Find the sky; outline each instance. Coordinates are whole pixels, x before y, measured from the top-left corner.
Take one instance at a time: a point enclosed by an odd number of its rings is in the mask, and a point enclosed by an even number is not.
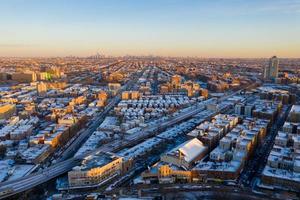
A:
[[[0,0],[0,56],[89,56],[97,53],[116,56],[125,55],[189,56],[206,57],[270,57],[274,55],[281,57],[300,57],[300,0]]]

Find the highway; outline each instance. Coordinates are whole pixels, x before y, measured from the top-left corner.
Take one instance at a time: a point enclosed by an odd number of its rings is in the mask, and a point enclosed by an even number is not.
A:
[[[195,115],[204,110],[206,105],[216,101],[215,99],[210,99],[199,103],[196,105],[191,106],[191,108],[184,112],[179,115],[172,117],[156,126],[151,127],[147,127],[136,136],[131,138],[127,138],[121,142],[118,139],[112,142],[101,146],[94,151],[76,158],[70,158],[64,161],[56,163],[49,167],[45,169],[34,174],[29,175],[12,181],[0,183],[0,199],[2,199],[16,194],[30,189],[38,185],[46,182],[54,178],[71,170],[74,166],[78,165],[83,158],[87,156],[92,155],[97,152],[101,151],[106,152],[115,152],[120,150],[123,148],[134,145],[138,143],[143,140],[155,135],[160,131],[168,127],[176,124],[180,122],[188,119]],[[107,110],[106,114],[99,115],[99,121],[95,121],[91,126],[91,127],[86,130],[85,134],[90,134],[100,125],[101,117],[103,118],[109,112],[109,108],[113,108],[116,102],[118,102],[120,97],[115,97],[107,106]],[[122,89],[126,90],[134,85],[136,79],[135,79],[128,82],[127,86]],[[74,151],[72,148],[68,151]],[[232,95],[227,96],[232,98]],[[67,151],[66,155],[69,153]]]
[[[188,110],[180,115],[173,117],[157,126],[147,127],[138,135],[134,138],[129,138],[121,143],[119,140],[116,140],[111,143],[106,144],[100,147],[94,151],[76,158],[71,158],[61,162],[59,162],[39,172],[8,182],[4,182],[0,184],[0,194],[6,191],[10,191],[0,196],[0,199],[2,199],[16,194],[30,189],[38,185],[48,181],[58,176],[71,170],[75,166],[79,164],[81,160],[85,157],[93,154],[98,151],[109,152],[115,152],[125,147],[134,145],[145,139],[150,137],[156,134],[156,131],[163,129],[176,124],[181,121],[183,121],[204,110],[206,104],[211,103],[214,99],[209,100],[205,101],[196,106],[193,106]]]
[[[13,181],[8,181],[0,184],[0,195],[1,193],[0,199],[2,199],[18,193],[21,192],[25,191],[45,182],[46,182],[56,177],[57,175],[65,173],[70,170],[72,169],[72,167],[77,165],[81,162],[80,161],[73,158],[70,159],[56,164],[36,173],[17,179]],[[6,194],[5,191],[10,191]]]
[[[99,114],[89,128],[82,132],[78,138],[63,152],[62,157],[58,161],[58,162],[49,167],[46,168],[39,172],[22,177],[11,181],[7,181],[0,183],[0,199],[2,199],[13,195],[30,189],[38,185],[48,181],[54,178],[71,170],[76,165],[80,164],[80,160],[73,158],[67,159],[72,156],[81,145],[87,137],[91,135],[99,126],[107,115],[110,110],[121,100],[120,96],[121,92],[127,90],[132,89],[140,76],[144,70],[142,70],[139,74],[135,76],[135,78],[130,80],[122,87],[118,93],[108,104],[105,108],[104,111]]]
[[[236,91],[230,94],[224,96],[220,98],[219,98],[217,102],[219,103],[225,100],[226,99],[230,98],[236,95],[241,93],[242,91],[252,89],[257,87],[257,83],[253,83],[253,84],[243,87],[243,89]]]
[[[65,150],[57,161],[60,162],[69,158],[76,153],[76,152],[87,138],[97,129],[104,120],[108,113],[119,103],[121,99],[120,96],[123,91],[129,90],[133,88],[138,79],[145,70],[146,68],[139,73],[140,74],[133,76],[137,78],[131,79],[129,80],[126,85],[124,85],[113,99],[106,105],[104,110],[97,116],[89,127],[77,137],[75,141]]]
[[[154,136],[161,131],[171,126],[188,119],[195,115],[204,110],[206,105],[215,101],[214,99],[209,99],[209,100],[202,102],[195,106],[193,106],[187,111],[181,114],[171,118],[161,123],[156,126],[148,127],[146,127],[137,134],[130,135],[124,138],[121,142],[118,140],[112,141],[111,143],[105,144],[95,150],[94,153],[101,151],[104,152],[116,152],[126,147],[135,145],[144,140],[150,137]],[[81,159],[89,155],[94,154],[90,152],[86,155],[82,155],[77,159]]]
[[[117,96],[113,99],[112,99],[102,112],[93,120],[95,120],[85,131],[81,133],[71,145],[63,152],[61,156],[57,161],[60,162],[67,159],[73,155],[83,143],[99,126],[104,120],[107,115],[114,107],[120,101],[120,97],[118,96]]]

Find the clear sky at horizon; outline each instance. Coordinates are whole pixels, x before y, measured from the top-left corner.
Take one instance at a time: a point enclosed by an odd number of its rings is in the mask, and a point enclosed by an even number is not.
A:
[[[282,57],[300,57],[300,0],[183,0],[0,0],[0,56],[65,56],[69,55],[82,56],[92,55],[98,52],[109,55],[149,55],[176,56],[223,57],[268,57],[275,55]]]

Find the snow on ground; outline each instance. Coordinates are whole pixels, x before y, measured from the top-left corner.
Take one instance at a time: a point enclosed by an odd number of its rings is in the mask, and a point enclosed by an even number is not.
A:
[[[4,181],[9,175],[11,167],[12,166],[14,161],[12,160],[1,160],[0,163],[0,182]]]
[[[15,165],[13,169],[13,174],[7,179],[10,180],[14,180],[18,178],[22,177],[28,173],[35,165]]]

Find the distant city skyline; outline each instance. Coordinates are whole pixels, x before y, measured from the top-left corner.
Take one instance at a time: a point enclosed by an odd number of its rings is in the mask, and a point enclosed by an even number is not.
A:
[[[76,0],[72,1],[64,0],[41,1],[37,0],[9,0],[11,1],[1,1],[0,24],[0,56],[35,57],[41,56],[45,57],[62,56],[87,56],[94,55],[98,52],[102,54],[115,56],[136,55],[210,57],[247,58],[268,58],[276,54],[279,58],[300,58],[300,0],[256,0],[252,1],[240,0],[219,0],[215,1],[191,0],[187,1],[181,0],[148,1],[128,0],[97,1],[93,0],[82,1]]]

